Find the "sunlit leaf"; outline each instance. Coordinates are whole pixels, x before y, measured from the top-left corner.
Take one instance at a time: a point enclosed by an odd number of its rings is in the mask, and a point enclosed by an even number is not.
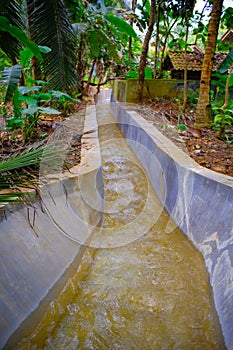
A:
[[[32,115],[39,111],[39,107],[35,104],[32,104],[28,106],[29,107],[22,110],[22,114],[31,115]]]
[[[47,46],[43,46],[39,45],[38,47],[39,47],[40,52],[44,53],[48,53],[52,51],[51,48],[50,48]]]
[[[19,86],[18,88],[19,92],[23,95],[31,92],[39,91],[41,88],[41,86],[37,86],[39,85],[30,87],[24,86]]]
[[[130,71],[125,75],[126,80],[127,79],[134,78],[138,78],[138,72]]]
[[[111,14],[106,14],[105,17],[110,23],[117,27],[118,30],[127,35],[132,37],[137,38],[137,35],[133,28],[123,19],[119,17],[115,16]]]
[[[30,61],[33,56],[33,52],[28,47],[26,48],[25,49],[20,51],[20,61],[21,65],[25,67],[28,66]]]
[[[145,5],[147,11],[149,14],[151,9],[150,2],[149,0],[146,0]]]
[[[39,111],[42,113],[49,114],[55,114],[57,115],[62,113],[57,110],[53,108],[45,107],[39,107]]]

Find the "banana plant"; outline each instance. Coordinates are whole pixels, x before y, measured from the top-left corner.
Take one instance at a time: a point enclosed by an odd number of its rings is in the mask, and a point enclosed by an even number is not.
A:
[[[220,74],[224,74],[227,73],[227,72],[231,67],[233,63],[233,47],[228,54],[222,62],[218,69],[218,71]]]
[[[9,20],[9,24],[17,27],[26,33],[25,22],[26,24],[23,8],[23,2],[15,0],[0,0],[0,16],[4,16]],[[2,31],[0,24],[1,35],[0,40],[0,47],[10,60],[12,65],[17,64],[19,53],[23,46],[21,41],[16,37],[11,35],[11,31]]]

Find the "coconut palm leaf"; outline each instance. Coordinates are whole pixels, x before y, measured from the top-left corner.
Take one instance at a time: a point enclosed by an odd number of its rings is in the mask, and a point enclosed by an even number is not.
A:
[[[28,39],[28,38],[24,31],[19,28],[16,26],[11,25],[7,17],[3,16],[0,16],[0,29],[3,31],[10,33],[12,37],[14,37],[31,50],[34,55],[40,60],[43,61],[43,59],[41,55],[39,47],[32,41]]]
[[[68,92],[77,86],[77,79],[75,67],[76,62],[75,51],[76,40],[66,9],[62,0],[52,0],[48,1],[36,0],[27,0],[29,20],[31,38],[39,45],[51,47],[51,52],[45,55],[43,67],[43,71],[49,82],[49,88],[56,90],[60,90]]]
[[[32,165],[38,164],[41,159],[43,152],[44,148],[42,147],[38,147],[34,148],[31,148],[19,154],[17,154],[7,159],[1,161],[0,164],[0,174],[4,172],[13,170]]]
[[[25,27],[23,22],[22,5],[23,2],[18,0],[0,0],[0,16],[4,16],[8,19],[10,24],[16,26],[21,29],[24,29]],[[16,57],[18,57],[20,51],[22,47],[22,46],[19,40],[11,35],[9,32],[4,32],[0,30],[0,45],[1,49],[5,52],[8,57],[10,57],[14,65],[16,62]]]
[[[52,148],[42,144],[43,143],[39,143],[27,149],[24,152],[15,154],[15,155],[1,161],[0,162],[0,205],[9,202],[16,202],[20,201],[25,200],[25,197],[28,193],[25,191],[19,191],[19,187],[30,188],[34,188],[38,182],[39,166],[41,161],[46,162],[52,166],[56,164],[57,160],[57,152]],[[7,194],[5,191],[7,188]]]
[[[5,205],[9,203],[21,202],[23,199],[25,195],[25,193],[21,192],[12,192],[8,193],[0,193],[0,208],[1,210],[1,206]]]
[[[3,84],[6,84],[6,90],[4,100],[5,103],[11,101],[15,92],[17,88],[21,73],[21,65],[14,65],[16,66],[7,67],[6,66],[2,72],[2,80]]]

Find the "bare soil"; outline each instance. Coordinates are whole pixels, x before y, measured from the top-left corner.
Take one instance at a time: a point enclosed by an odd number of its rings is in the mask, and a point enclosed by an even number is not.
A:
[[[218,138],[216,131],[209,129],[205,129],[199,130],[194,128],[195,114],[195,107],[189,106],[184,114],[182,106],[175,102],[168,100],[162,99],[155,101],[147,101],[147,105],[140,105],[136,107],[137,111],[146,119],[155,126],[166,136],[170,139],[180,148],[185,152],[199,164],[204,167],[208,168],[212,170],[229,176],[233,176],[233,141],[230,145],[224,140]],[[233,140],[233,128],[232,126],[228,128],[227,133],[229,140]],[[186,126],[185,131],[182,125],[182,124]]]
[[[40,115],[35,131],[30,139],[25,142],[23,134],[22,129],[7,130],[6,125],[6,121],[2,115],[0,115],[0,161],[8,158],[17,153],[21,153],[26,149],[34,144],[38,143],[42,143],[46,144],[47,141],[52,134],[63,122],[67,117],[62,115]],[[66,166],[71,167],[79,163],[81,159],[81,136],[74,140],[70,146],[69,151],[67,155],[67,161]],[[84,102],[79,105],[74,111],[74,113],[77,113],[77,117],[82,119],[80,122],[84,124],[86,106],[88,103]]]

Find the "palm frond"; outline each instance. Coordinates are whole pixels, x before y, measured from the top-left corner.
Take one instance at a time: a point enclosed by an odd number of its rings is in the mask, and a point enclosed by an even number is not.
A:
[[[23,152],[10,157],[10,158],[3,160],[0,163],[0,173],[17,169],[28,166],[37,164],[40,160],[43,153],[43,147],[27,150]]]
[[[0,0],[0,16],[4,16],[9,19],[10,24],[16,26],[21,29],[25,29],[22,13],[22,1],[14,0]],[[8,57],[10,57],[14,65],[16,62],[16,57],[18,57],[19,53],[20,49],[21,51],[22,46],[18,39],[17,39],[7,32],[4,32],[0,30],[0,45],[1,49],[5,52]]]
[[[76,62],[75,49],[76,40],[63,0],[52,0],[48,1],[36,0],[33,1],[27,0],[28,6],[29,21],[31,37],[38,45],[51,47],[52,51],[44,56],[43,72],[47,76],[50,88],[56,90],[60,90],[68,92],[77,86],[77,77],[75,67]]]
[[[12,203],[21,202],[25,195],[25,193],[21,192],[10,192],[8,193],[0,193],[0,210],[2,205],[7,205],[5,204]]]
[[[5,67],[3,71],[2,72],[2,83],[5,84],[6,84],[6,90],[4,100],[4,102],[8,102],[12,100],[13,95],[15,92],[17,88],[21,73],[21,65],[16,65],[9,67]]]
[[[43,143],[38,143],[27,149],[24,152],[15,154],[15,155],[1,161],[0,164],[0,205],[1,205],[7,202],[13,202],[24,201],[27,194],[26,190],[21,192],[20,187],[27,188],[35,188],[39,178],[39,166],[42,160],[52,165],[57,163],[57,152],[52,148],[42,144]],[[7,189],[7,192],[4,191]]]

